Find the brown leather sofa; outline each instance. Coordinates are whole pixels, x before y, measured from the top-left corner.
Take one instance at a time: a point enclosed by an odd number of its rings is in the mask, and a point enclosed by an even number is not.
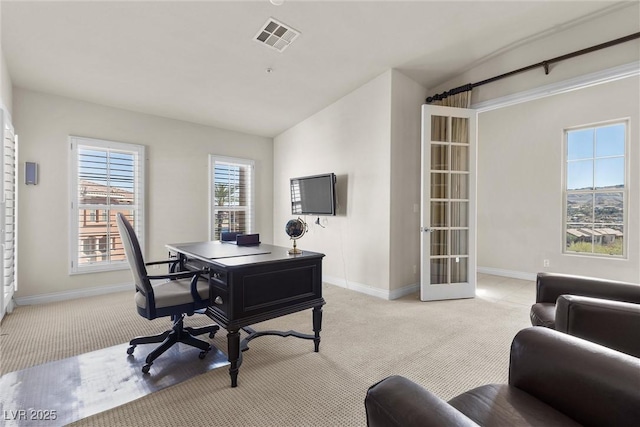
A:
[[[640,285],[580,276],[551,273],[538,273],[536,284],[536,303],[532,305],[530,315],[532,326],[543,326],[583,338],[640,358]]]
[[[406,378],[398,376],[388,377],[369,388],[365,400],[368,427],[496,426],[640,426],[640,359],[616,351],[585,340],[546,328],[532,327],[519,332],[514,339],[511,348],[508,384],[489,384],[468,391],[446,402],[424,388]]]

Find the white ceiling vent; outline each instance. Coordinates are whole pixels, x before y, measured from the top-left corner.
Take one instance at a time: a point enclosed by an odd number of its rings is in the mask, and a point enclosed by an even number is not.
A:
[[[270,17],[258,32],[254,38],[254,40],[264,45],[277,50],[280,52],[284,51],[301,33],[296,30]]]

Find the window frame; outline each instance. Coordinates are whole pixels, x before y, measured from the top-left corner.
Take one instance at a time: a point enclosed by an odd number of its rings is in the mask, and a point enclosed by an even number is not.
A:
[[[145,146],[137,144],[119,142],[71,135],[68,137],[69,143],[69,196],[70,202],[69,237],[69,275],[85,274],[90,273],[124,270],[130,268],[126,259],[114,261],[110,260],[87,264],[82,264],[78,261],[81,244],[79,240],[81,221],[79,214],[80,209],[86,209],[98,221],[102,220],[97,211],[107,209],[116,205],[106,204],[80,204],[78,189],[81,178],[79,175],[78,158],[79,147],[86,147],[105,151],[110,150],[128,153],[135,155],[134,188],[134,205],[119,205],[119,210],[123,210],[123,206],[130,210],[134,220],[132,222],[142,249],[144,248],[145,210]],[[107,248],[109,252],[113,250],[113,243],[107,238]],[[87,221],[88,217],[84,217],[83,221]]]
[[[562,207],[563,211],[562,234],[562,255],[585,257],[592,257],[616,260],[627,260],[629,252],[629,204],[630,162],[629,150],[630,138],[630,118],[621,118],[567,128],[563,129],[563,150],[562,159],[563,163],[562,174]],[[588,190],[583,189],[573,190],[568,190],[568,169],[569,159],[568,146],[569,140],[568,136],[570,132],[591,129],[595,132],[599,128],[609,127],[616,125],[624,125],[624,150],[623,157],[624,171],[623,176],[624,182],[621,190],[608,188],[597,189],[595,185],[595,175],[592,189]],[[592,252],[585,252],[569,251],[567,245],[567,226],[573,222],[568,220],[568,195],[573,194],[589,194],[595,199],[596,195],[603,193],[611,193],[618,192],[622,193],[622,204],[623,208],[622,223],[623,235],[622,254],[610,254],[594,252],[595,244],[592,239]],[[602,159],[606,157],[597,157],[594,150],[592,160]],[[597,224],[592,216],[593,224]]]
[[[208,231],[209,240],[215,240],[215,216],[218,206],[215,205],[215,167],[216,163],[220,163],[235,164],[249,167],[251,172],[249,179],[249,186],[248,197],[249,201],[248,205],[242,209],[238,208],[234,208],[231,210],[243,210],[248,211],[249,218],[246,225],[246,233],[252,233],[255,227],[255,161],[251,159],[231,157],[209,154],[208,184],[209,198],[208,204],[209,208],[208,216],[209,220]]]

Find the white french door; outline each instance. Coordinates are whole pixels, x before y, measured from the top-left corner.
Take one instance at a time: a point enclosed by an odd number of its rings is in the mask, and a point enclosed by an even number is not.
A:
[[[16,237],[17,225],[17,217],[16,213],[17,207],[16,169],[17,159],[17,138],[14,133],[13,127],[8,119],[8,114],[2,108],[1,112],[3,141],[2,148],[2,159],[0,163],[1,189],[2,199],[0,206],[0,238],[2,250],[1,252],[3,264],[2,275],[2,293],[0,297],[0,321],[7,312],[11,312],[13,308],[13,296],[16,287],[17,265],[17,241]]]
[[[477,112],[471,109],[427,105],[423,105],[422,109],[421,228],[421,260],[420,299],[424,301],[463,298],[475,297],[476,279],[476,128]]]

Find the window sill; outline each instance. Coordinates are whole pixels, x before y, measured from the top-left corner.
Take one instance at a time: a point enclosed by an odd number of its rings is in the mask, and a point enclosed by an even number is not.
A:
[[[115,264],[105,265],[85,266],[74,270],[70,270],[69,273],[70,276],[94,273],[99,273],[116,271],[127,270],[131,267],[125,262]]]

